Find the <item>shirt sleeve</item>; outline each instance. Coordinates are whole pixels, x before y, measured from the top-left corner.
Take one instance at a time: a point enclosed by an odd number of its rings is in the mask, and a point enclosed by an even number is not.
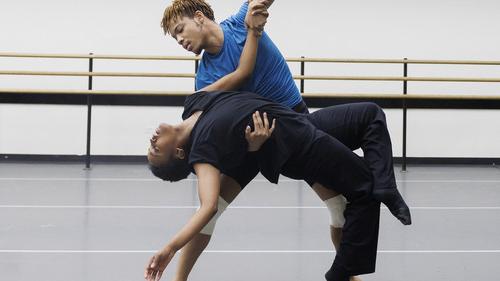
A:
[[[204,76],[202,71],[198,70],[198,73],[196,74],[195,83],[195,90],[198,91],[211,84],[216,81],[209,81],[208,77]]]
[[[239,25],[244,27],[245,25],[245,19],[248,9],[248,1],[245,0],[242,5],[240,9],[236,14],[232,16],[227,19],[228,21],[236,23]]]
[[[189,164],[192,166],[197,163],[207,163],[212,165],[220,170],[221,168],[219,163],[219,159],[217,149],[214,145],[205,141],[192,147],[189,156]]]

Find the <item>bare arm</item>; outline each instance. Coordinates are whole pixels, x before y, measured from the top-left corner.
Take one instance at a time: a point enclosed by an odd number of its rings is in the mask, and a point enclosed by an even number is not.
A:
[[[254,29],[250,29],[248,32],[247,37],[237,69],[233,72],[226,75],[215,82],[201,89],[201,91],[218,91],[236,90],[240,88],[251,76],[255,66],[256,56],[258,47],[258,43],[260,35],[258,35],[258,31]]]
[[[180,249],[206,225],[217,211],[217,202],[220,190],[220,171],[212,165],[204,163],[199,163],[194,165],[194,169],[198,178],[198,191],[200,202],[200,207],[198,210],[178,234],[174,236],[169,244],[169,246],[176,250]]]
[[[199,233],[185,246],[183,248],[178,260],[177,270],[173,281],[187,281],[189,275],[197,260],[204,250],[208,245],[212,235],[208,235]],[[242,191],[241,187],[237,181],[230,177],[222,174],[220,185],[220,197],[230,204],[238,195]]]
[[[210,220],[217,211],[217,202],[220,190],[220,171],[212,165],[203,163],[193,165],[198,177],[198,191],[200,199],[200,207],[197,212],[193,215],[187,223],[171,240],[164,248],[151,258],[145,272],[145,277],[148,280],[159,280],[163,272],[177,251],[184,246],[197,235],[200,231]]]
[[[255,66],[259,39],[262,33],[263,27],[266,22],[268,14],[264,3],[256,1],[250,4],[248,10],[247,15],[245,20],[248,30],[245,44],[240,57],[239,64],[235,71],[226,75],[213,83],[201,89],[201,91],[220,91],[237,90],[251,77]]]

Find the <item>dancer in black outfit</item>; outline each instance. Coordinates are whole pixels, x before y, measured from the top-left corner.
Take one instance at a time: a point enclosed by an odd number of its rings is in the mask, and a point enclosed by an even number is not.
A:
[[[177,250],[183,247],[212,217],[216,208],[221,173],[236,179],[244,178],[242,172],[252,175],[255,170],[260,170],[265,177],[276,184],[280,174],[293,178],[316,182],[343,194],[349,202],[344,214],[346,220],[343,230],[343,237],[333,265],[326,275],[327,280],[348,280],[350,276],[369,273],[375,271],[375,264],[378,235],[380,203],[372,197],[373,180],[372,174],[365,161],[336,139],[315,127],[314,122],[319,123],[328,116],[330,107],[309,115],[299,114],[283,106],[251,93],[227,92],[194,93],[185,100],[184,122],[176,126],[165,126],[148,157],[151,164],[159,169],[155,172],[164,179],[175,180],[186,177],[192,168],[198,176],[201,204],[200,208],[186,226],[156,257],[152,270],[159,270],[163,271],[164,267],[155,269],[159,263],[166,266]],[[247,153],[248,147],[244,132],[247,126],[252,123],[252,113],[257,110],[266,112],[269,118],[277,118],[276,127],[272,136],[257,153]]]

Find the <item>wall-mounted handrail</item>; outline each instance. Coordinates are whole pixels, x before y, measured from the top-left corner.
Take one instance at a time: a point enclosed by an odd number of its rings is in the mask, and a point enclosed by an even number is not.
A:
[[[365,63],[369,64],[373,63],[378,64],[402,64],[406,63],[411,64],[447,64],[470,65],[500,65],[500,61],[476,60],[424,60],[410,59],[406,60],[402,59],[363,59],[341,58],[323,58],[289,57],[285,59],[289,62],[305,62],[328,63]],[[91,58],[96,59],[119,60],[177,60],[175,61],[183,60],[192,61],[202,59],[198,56],[155,56],[133,55],[99,55],[95,54],[91,55],[87,54],[52,54],[30,53],[0,52],[0,57],[25,58],[50,58],[73,59],[87,59]]]
[[[338,98],[355,98],[378,99],[416,100],[486,100],[500,100],[500,95],[482,95],[460,94],[406,94],[408,95],[393,93],[346,93],[324,92],[319,92],[317,93],[302,93],[302,97],[321,98],[335,97]],[[41,94],[88,95],[132,95],[155,96],[186,96],[193,93],[193,91],[157,91],[135,90],[85,90],[63,89],[16,89],[0,88],[0,94]]]
[[[312,80],[355,81],[409,81],[432,82],[463,82],[486,83],[496,83],[500,82],[500,78],[488,78],[466,77],[408,77],[386,76],[334,76],[312,75],[296,75],[292,77],[297,80]],[[185,73],[161,73],[139,72],[89,72],[67,71],[35,71],[13,70],[0,70],[0,75],[31,76],[74,76],[97,77],[130,77],[181,78],[195,78],[195,74]]]
[[[294,75],[293,79],[300,80],[300,92],[304,97],[313,98],[375,99],[380,100],[388,99],[401,101],[403,110],[403,172],[406,168],[406,122],[407,101],[441,100],[448,101],[500,101],[500,95],[442,94],[411,94],[407,91],[409,82],[447,82],[470,83],[500,83],[500,77],[464,77],[408,76],[408,66],[418,64],[425,65],[467,65],[500,66],[500,61],[474,60],[433,60],[399,59],[360,59],[338,58],[309,58],[303,57],[295,58],[286,58],[287,62],[300,63],[300,75]],[[92,100],[92,96],[101,95],[120,95],[125,96],[129,95],[150,96],[187,96],[193,91],[155,91],[133,90],[95,90],[92,86],[92,77],[137,77],[176,78],[195,78],[198,69],[200,57],[194,56],[157,56],[123,55],[71,54],[49,54],[0,52],[0,58],[26,58],[49,59],[85,59],[89,61],[89,71],[48,71],[0,70],[0,76],[62,76],[89,77],[89,86],[87,90],[43,89],[0,89],[0,94],[42,94],[55,95],[62,94],[87,95],[88,117],[86,166],[90,164],[90,127]],[[380,64],[400,64],[404,70],[401,76],[351,76],[305,75],[305,62],[310,63]],[[194,73],[189,73],[128,72],[103,71],[93,71],[93,64],[94,60],[141,60],[164,61],[194,61]],[[403,93],[311,93],[305,92],[304,80],[337,81],[368,81],[403,82]]]

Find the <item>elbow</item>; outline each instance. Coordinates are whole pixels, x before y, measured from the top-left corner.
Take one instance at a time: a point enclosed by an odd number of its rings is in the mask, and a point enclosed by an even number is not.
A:
[[[238,81],[239,86],[243,86],[251,77],[252,76],[252,72],[244,70],[240,70],[237,74],[238,74],[237,77],[236,81]]]
[[[215,216],[217,214],[218,210],[218,209],[217,205],[210,207],[209,212],[211,217]]]
[[[242,84],[247,82],[251,77],[252,76],[252,72],[247,72],[243,73],[241,78]]]
[[[218,211],[218,207],[216,202],[215,204],[209,204],[200,207],[200,210],[202,210],[206,213],[212,217],[216,215]]]

